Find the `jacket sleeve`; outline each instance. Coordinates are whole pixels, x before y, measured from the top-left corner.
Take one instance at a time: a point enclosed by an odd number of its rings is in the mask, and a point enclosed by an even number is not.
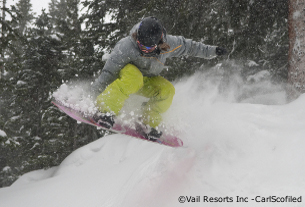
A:
[[[170,51],[164,53],[168,53],[168,57],[177,57],[187,55],[201,58],[210,59],[216,57],[216,47],[218,46],[214,46],[206,45],[200,42],[196,42],[191,40],[192,39],[187,39],[181,36],[177,36],[167,35],[167,43],[171,46]]]
[[[118,42],[114,49],[111,53],[109,58],[106,62],[101,74],[100,75],[94,82],[92,86],[92,90],[95,96],[99,95],[101,93],[105,90],[107,86],[113,82],[119,77],[119,73],[122,68],[133,60],[133,55],[128,52],[128,47],[130,47],[129,43],[130,41],[126,38]]]

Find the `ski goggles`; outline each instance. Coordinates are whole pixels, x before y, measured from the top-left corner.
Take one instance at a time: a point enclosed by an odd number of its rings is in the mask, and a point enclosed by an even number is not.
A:
[[[137,41],[137,44],[140,50],[144,53],[150,53],[154,52],[157,48],[157,45],[152,46],[148,47],[150,46],[146,46],[140,43],[138,39]]]

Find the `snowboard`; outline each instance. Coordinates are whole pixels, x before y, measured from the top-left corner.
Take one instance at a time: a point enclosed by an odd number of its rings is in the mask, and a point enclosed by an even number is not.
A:
[[[114,133],[127,135],[133,137],[148,141],[157,143],[168,146],[175,147],[182,147],[183,145],[183,141],[177,137],[173,135],[163,132],[162,136],[161,136],[160,140],[156,141],[149,140],[147,139],[141,134],[136,131],[135,127],[133,127],[129,124],[124,123],[119,120],[116,120],[114,126],[110,129],[105,128],[101,126],[96,122],[94,121],[93,116],[93,115],[83,113],[83,112],[77,110],[65,105],[58,101],[55,100],[51,102],[66,114],[77,121],[91,125],[95,126]]]

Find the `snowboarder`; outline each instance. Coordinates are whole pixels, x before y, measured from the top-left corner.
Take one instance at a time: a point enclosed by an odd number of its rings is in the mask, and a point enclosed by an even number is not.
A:
[[[100,76],[95,81],[92,86],[92,89],[96,95],[96,105],[100,112],[94,115],[94,119],[101,125],[109,129],[114,125],[114,118],[120,111],[123,106],[125,101],[132,94],[137,94],[150,99],[144,106],[142,120],[137,125],[137,130],[149,139],[158,140],[163,133],[157,129],[162,120],[161,114],[165,112],[171,105],[175,91],[174,86],[167,80],[159,75],[164,68],[166,58],[177,57],[186,55],[208,59],[214,58],[218,55],[222,55],[226,54],[226,49],[221,47],[207,45],[187,39],[181,36],[177,36],[167,35],[165,29],[157,18],[153,17],[147,17],[134,26],[130,32],[130,36],[121,39],[116,45],[105,65]]]

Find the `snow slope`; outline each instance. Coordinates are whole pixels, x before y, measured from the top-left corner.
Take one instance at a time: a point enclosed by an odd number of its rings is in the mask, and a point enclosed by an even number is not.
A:
[[[264,81],[264,89],[269,88],[269,93],[262,93],[237,103],[234,97],[236,91],[229,90],[225,95],[218,93],[218,82],[214,80],[206,81],[205,74],[199,73],[174,84],[177,91],[172,106],[164,117],[165,123],[180,129],[180,137],[184,140],[186,147],[180,148],[172,148],[122,135],[111,135],[89,144],[77,150],[65,159],[60,166],[46,170],[35,171],[24,175],[10,187],[0,189],[0,207],[7,207],[62,207],[92,207],[125,206],[130,207],[141,206],[251,206],[305,206],[305,165],[304,161],[305,153],[305,94],[290,104],[285,104],[285,92],[271,89],[278,87]],[[269,195],[281,199],[288,199],[292,196],[302,202],[262,202],[264,198],[268,199]],[[190,197],[194,197],[193,202],[178,203]],[[207,198],[223,202],[204,202],[204,196]],[[237,202],[237,196],[244,198],[247,203]],[[268,102],[269,105],[258,104]]]

